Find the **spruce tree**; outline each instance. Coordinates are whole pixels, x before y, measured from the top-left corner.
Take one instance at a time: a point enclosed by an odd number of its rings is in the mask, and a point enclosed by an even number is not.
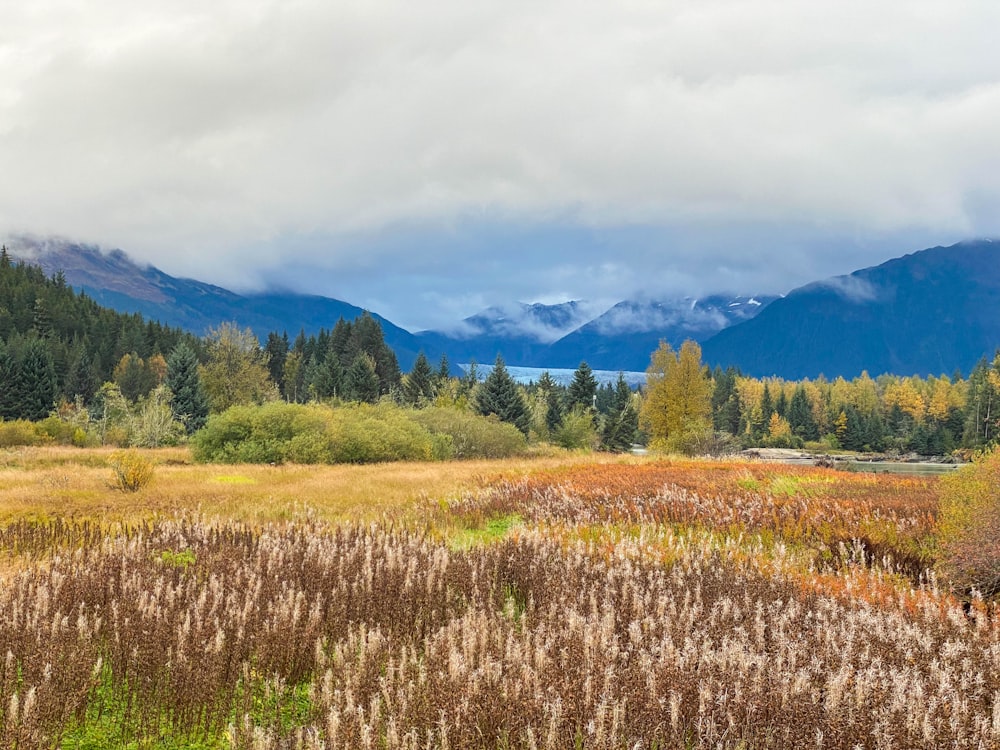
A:
[[[594,409],[597,390],[597,383],[592,370],[586,362],[582,361],[576,371],[567,392],[566,407],[567,411],[572,410],[576,405],[586,409]]]
[[[21,382],[19,375],[19,365],[9,347],[0,339],[0,419],[12,420],[20,417],[23,398],[20,388]]]
[[[811,441],[818,440],[819,436],[818,428],[804,387],[800,385],[794,391],[787,410],[787,418],[793,433],[804,440]]]
[[[37,338],[31,338],[27,342],[21,354],[18,378],[21,394],[20,417],[34,421],[44,419],[54,407],[56,391],[55,373],[50,352],[44,341]]]
[[[174,413],[183,423],[188,433],[192,433],[204,426],[209,412],[208,398],[205,393],[198,368],[199,364],[197,357],[193,350],[182,341],[173,349],[167,361],[166,384],[172,394],[171,404]]]
[[[625,380],[623,373],[619,372],[610,411],[604,423],[602,431],[602,447],[613,452],[625,452],[630,450],[638,429],[638,414],[633,405],[632,391]]]
[[[332,350],[328,350],[322,361],[316,362],[314,359],[307,373],[308,387],[313,398],[320,400],[331,398],[343,394],[344,371],[340,363],[339,358]]]
[[[479,388],[476,397],[476,406],[478,413],[485,416],[495,415],[502,421],[513,424],[527,436],[530,423],[529,412],[516,384],[507,371],[502,356],[498,355],[492,371]]]
[[[280,336],[275,332],[271,332],[268,336],[264,349],[267,359],[270,378],[278,387],[280,391],[284,394],[284,372],[285,362],[289,352],[289,339],[286,331]]]
[[[434,374],[424,353],[420,351],[416,359],[413,368],[406,378],[403,387],[403,395],[406,403],[417,406],[427,403],[433,399],[435,394]]]
[[[436,384],[439,388],[442,383],[447,382],[450,378],[450,370],[449,361],[446,354],[442,354],[439,364],[438,370],[436,374],[437,383]]]
[[[378,401],[380,388],[378,376],[373,358],[365,352],[361,352],[355,358],[345,375],[344,382],[345,399],[350,400],[371,403]]]

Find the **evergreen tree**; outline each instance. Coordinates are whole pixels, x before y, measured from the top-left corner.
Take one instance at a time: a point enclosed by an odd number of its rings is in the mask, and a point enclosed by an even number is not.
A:
[[[406,403],[417,406],[430,402],[434,397],[435,393],[434,374],[424,353],[420,351],[416,359],[413,368],[407,376],[403,385],[403,396]]]
[[[442,354],[436,376],[437,381],[436,386],[440,387],[440,385],[446,382],[450,379],[450,370],[449,361],[446,354]]]
[[[558,389],[554,388],[547,391],[546,398],[546,426],[550,433],[556,431],[563,423],[565,414]]]
[[[268,369],[271,380],[276,384],[281,392],[285,394],[284,379],[284,372],[285,362],[289,352],[289,341],[287,331],[280,336],[275,332],[270,332],[263,350],[268,359]]]
[[[556,431],[563,424],[564,412],[559,387],[552,377],[548,370],[544,370],[537,383],[537,387],[544,395],[546,407],[545,424],[550,434]]]
[[[131,401],[135,402],[144,397],[157,385],[157,377],[147,366],[137,353],[133,352],[123,356],[116,367],[113,374],[113,380],[119,387],[123,395]]]
[[[779,392],[778,398],[775,400],[774,409],[774,413],[785,419],[788,406],[788,401],[783,388]]]
[[[761,402],[761,413],[763,425],[765,430],[770,421],[771,416],[774,412],[774,406],[770,391],[769,385],[765,381]]]
[[[401,381],[401,374],[395,353],[386,345],[381,325],[367,310],[366,311],[351,324],[349,339],[347,343],[347,350],[352,366],[358,355],[365,352],[373,361],[378,379],[380,396],[398,391]],[[335,326],[333,337],[338,334]]]
[[[21,413],[21,405],[24,399],[21,390],[21,380],[19,376],[19,365],[10,348],[0,339],[0,419],[10,420],[19,418]]]
[[[592,370],[586,362],[582,361],[576,371],[567,391],[566,406],[567,411],[572,410],[576,405],[584,409],[594,409],[597,390],[597,383]]]
[[[713,428],[718,431],[736,435],[740,433],[740,416],[739,398],[736,389],[737,371],[731,367],[724,371],[718,366],[713,374],[714,387],[712,391],[711,406]]]
[[[601,436],[602,447],[612,452],[625,452],[631,449],[632,444],[638,431],[638,414],[633,405],[632,391],[625,380],[623,373],[619,372],[614,391],[614,396],[610,411],[604,423]]]
[[[205,393],[199,370],[199,363],[195,352],[182,341],[173,349],[167,361],[167,373],[165,383],[172,395],[171,402],[173,412],[184,425],[189,434],[203,427],[207,419],[209,411],[208,399]]]
[[[819,439],[819,433],[808,397],[804,387],[800,384],[794,391],[787,410],[787,418],[793,434],[807,441],[814,441]]]
[[[530,414],[516,384],[507,371],[502,356],[498,355],[492,371],[479,388],[476,397],[476,407],[479,414],[486,416],[495,415],[502,421],[514,424],[527,436],[530,423]]]
[[[343,389],[344,371],[341,366],[339,358],[329,347],[325,356],[320,362],[313,361],[313,365],[310,369],[308,375],[308,386],[312,398],[319,400],[329,399],[341,394]]]
[[[380,387],[375,362],[371,356],[365,352],[361,352],[355,358],[345,375],[344,382],[344,399],[369,403],[375,403],[379,399]]]
[[[56,391],[55,373],[50,352],[44,341],[37,338],[32,338],[27,341],[21,354],[18,378],[21,397],[20,417],[34,421],[44,419],[54,407]]]
[[[81,345],[73,356],[66,377],[63,388],[63,394],[71,401],[78,396],[85,402],[89,402],[95,395],[100,384],[97,378],[93,361],[89,352]]]

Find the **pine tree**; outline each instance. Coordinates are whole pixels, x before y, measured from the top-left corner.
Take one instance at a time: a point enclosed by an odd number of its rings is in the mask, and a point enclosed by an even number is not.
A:
[[[407,376],[403,385],[403,396],[406,403],[416,406],[425,404],[433,400],[435,393],[434,374],[424,353],[420,351],[416,359],[413,368]]]
[[[739,398],[736,388],[737,371],[731,367],[724,371],[718,366],[713,374],[714,384],[711,401],[711,407],[713,426],[715,430],[733,435],[738,435],[740,431],[740,416]]]
[[[401,381],[401,374],[395,353],[386,345],[381,324],[366,310],[351,326],[349,339],[347,343],[347,351],[352,365],[361,352],[370,356],[374,364],[379,383],[379,394],[383,395],[398,391]],[[333,336],[338,333],[335,327]]]
[[[491,373],[481,385],[476,396],[476,406],[478,413],[485,416],[495,415],[502,421],[514,424],[527,436],[530,423],[530,414],[516,384],[507,371],[502,356],[498,355]]]
[[[369,403],[374,403],[378,401],[380,388],[375,363],[372,357],[365,352],[361,352],[356,357],[345,375],[344,384],[344,399]]]
[[[610,409],[603,426],[601,437],[602,447],[612,452],[624,452],[630,450],[638,429],[638,414],[633,405],[632,391],[625,380],[623,373],[619,372]]]
[[[793,433],[804,440],[809,441],[819,440],[819,433],[804,386],[799,385],[794,392],[787,409],[787,418]]]
[[[51,355],[44,341],[37,338],[31,338],[27,342],[21,354],[18,374],[21,396],[20,417],[34,421],[44,419],[54,407],[56,391],[55,374]]]
[[[165,382],[172,395],[171,402],[173,412],[184,425],[189,435],[204,426],[209,412],[208,398],[205,393],[199,371],[199,363],[195,352],[183,342],[173,349],[167,361],[167,373]]]
[[[0,338],[0,419],[12,420],[20,417],[23,398],[21,391],[21,380],[19,376],[19,365],[8,346]]]
[[[582,361],[576,371],[567,392],[566,405],[567,411],[571,410],[576,406],[586,409],[594,409],[597,390],[597,383],[592,370],[586,362]]]
[[[450,370],[449,361],[446,354],[442,354],[439,364],[438,370],[436,374],[437,383],[436,384],[439,388],[442,383],[447,382],[450,378]]]
[[[268,359],[268,369],[271,380],[277,385],[280,391],[284,394],[284,372],[285,362],[289,352],[289,339],[286,331],[280,336],[275,332],[270,332],[263,350]]]
[[[343,389],[344,371],[340,363],[339,358],[333,351],[328,349],[327,353],[322,361],[317,362],[313,359],[307,375],[308,387],[312,398],[319,400],[329,399],[341,394]]]
[[[100,384],[97,379],[92,358],[89,352],[81,345],[72,357],[63,388],[63,394],[71,401],[78,396],[85,402],[89,402],[93,398]]]

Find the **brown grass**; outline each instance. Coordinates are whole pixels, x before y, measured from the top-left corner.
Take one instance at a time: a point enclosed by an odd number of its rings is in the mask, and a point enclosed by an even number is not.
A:
[[[516,480],[536,471],[600,462],[631,462],[639,459],[573,454],[547,455],[513,459],[428,463],[409,462],[363,465],[314,466],[208,465],[194,464],[186,447],[142,451],[157,466],[151,485],[131,495],[115,490],[108,459],[114,449],[82,449],[67,447],[32,447],[0,451],[0,524],[19,519],[71,518],[112,524],[194,513],[254,523],[289,519],[307,514],[331,521],[349,519],[357,521],[383,520],[418,521],[424,500],[445,500],[459,496],[486,481],[504,478]]]

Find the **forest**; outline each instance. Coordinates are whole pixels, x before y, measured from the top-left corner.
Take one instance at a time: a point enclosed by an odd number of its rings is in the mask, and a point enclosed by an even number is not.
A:
[[[518,428],[528,444],[550,444],[567,448],[627,451],[637,444],[664,451],[694,454],[722,454],[759,446],[816,450],[966,457],[996,441],[1000,422],[1000,355],[983,359],[966,378],[961,372],[925,378],[895,374],[795,381],[746,377],[733,368],[710,371],[701,362],[699,345],[688,340],[676,351],[664,342],[651,356],[646,386],[634,393],[623,381],[599,385],[586,362],[581,362],[569,386],[558,385],[547,373],[528,385],[514,383],[499,355],[489,376],[481,380],[475,362],[453,369],[446,357],[432,365],[421,353],[410,372],[403,373],[376,320],[367,313],[351,322],[341,319],[316,334],[272,332],[262,344],[249,330],[227,322],[202,337],[104,308],[68,286],[60,273],[48,278],[38,267],[11,261],[4,248],[0,258],[0,443],[43,441],[152,446],[181,442],[231,407],[259,406],[278,401],[291,405],[381,404],[409,412],[430,408],[490,417]]]

